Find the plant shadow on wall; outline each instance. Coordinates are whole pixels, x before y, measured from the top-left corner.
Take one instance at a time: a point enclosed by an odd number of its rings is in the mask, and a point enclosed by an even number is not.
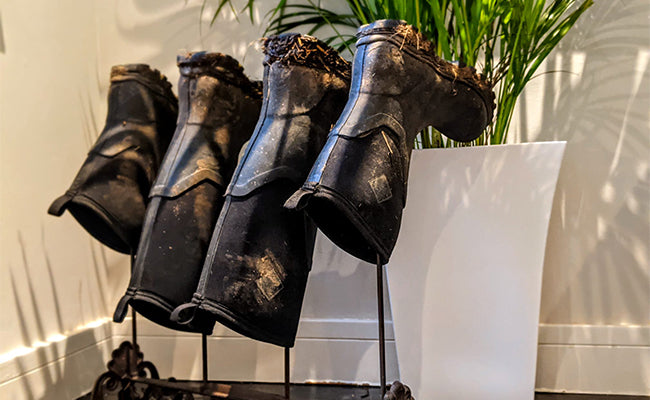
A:
[[[4,30],[3,31],[2,20],[2,15],[0,12],[0,54],[4,54],[6,50],[5,49]]]
[[[544,82],[543,121],[538,140],[568,139],[566,155],[555,198],[546,254],[541,322],[552,323],[605,325],[647,325],[650,307],[646,297],[650,291],[650,272],[647,267],[650,250],[650,233],[647,226],[650,200],[650,167],[647,159],[650,148],[648,110],[650,106],[650,72],[649,57],[650,39],[646,27],[650,4],[643,1],[599,2],[593,9],[589,19],[579,22],[577,33],[568,37],[549,64],[549,68],[565,70],[575,68],[577,58],[582,69],[578,78],[568,74],[557,74]],[[647,365],[635,369],[641,378],[650,374]]]
[[[313,318],[320,321],[324,318],[354,323],[363,320],[375,323],[377,316],[376,270],[374,266],[351,256],[341,250],[323,235],[317,235],[314,251],[314,264],[310,273],[301,314],[303,320]],[[377,341],[375,336],[371,339],[354,339],[346,337],[335,338],[355,343],[349,352],[334,351],[318,352],[318,357],[314,357],[314,353],[304,350],[310,338],[301,343],[302,338],[299,334],[292,379],[299,381],[322,380],[324,376],[336,375],[327,379],[340,380],[349,380],[349,376],[365,376],[368,372],[363,370],[368,364],[365,359],[369,358],[373,360],[377,357]],[[387,381],[396,380],[397,364],[392,362],[394,354],[389,340],[387,352]],[[386,282],[384,281],[385,321],[392,321]],[[387,328],[386,337],[392,337],[393,333]],[[344,347],[334,347],[339,350]],[[376,327],[372,332],[376,334]]]
[[[51,315],[43,310],[39,305],[37,291],[35,280],[34,264],[28,261],[28,254],[22,234],[18,231],[18,242],[22,257],[23,271],[19,275],[10,265],[9,278],[15,304],[19,333],[25,346],[30,346],[35,356],[36,364],[28,358],[19,355],[11,361],[16,367],[23,394],[30,400],[55,398],[74,398],[80,394],[79,387],[70,387],[70,382],[78,382],[85,381],[86,386],[96,379],[97,372],[104,370],[103,355],[98,347],[94,345],[97,341],[90,329],[66,337],[66,347],[62,351],[56,340],[47,337],[46,321],[51,321]],[[46,249],[44,232],[42,232],[42,248],[47,274],[38,274],[39,280],[47,280],[53,299],[54,318],[58,336],[67,331],[65,325],[51,261]],[[45,388],[45,395],[41,397],[34,393],[36,387]],[[81,307],[84,302],[83,290],[80,286],[79,299]],[[103,313],[89,310],[92,317]],[[87,348],[80,348],[80,344],[94,344]],[[25,291],[20,281],[26,282],[27,290]],[[33,314],[33,324],[26,319]],[[37,380],[42,380],[39,385],[35,384]],[[95,265],[96,270],[101,267]]]
[[[433,128],[424,129],[416,139],[415,148],[448,147],[505,143],[517,100],[529,81],[535,77],[539,66],[589,7],[593,4],[593,0],[556,0],[552,1],[494,0],[481,1],[469,0],[347,0],[348,11],[340,12],[329,9],[319,1],[309,0],[290,2],[281,0],[274,3],[274,9],[267,15],[269,19],[266,33],[275,34],[307,28],[310,34],[318,33],[325,25],[334,30],[335,35],[322,39],[342,51],[346,49],[352,54],[355,38],[347,30],[382,19],[395,19],[404,20],[423,33],[433,44],[433,51],[445,60],[457,60],[459,68],[479,69],[482,76],[495,88],[497,112],[494,119],[481,136],[469,143],[462,143],[449,140]],[[251,22],[254,21],[254,1],[219,0],[212,23],[222,10],[229,8],[236,12],[241,4],[240,14],[247,13]],[[429,44],[422,44],[422,48],[428,51]],[[204,5],[212,2],[203,0]]]
[[[139,62],[145,62],[156,68],[169,72],[169,78],[177,76],[175,65],[177,55],[184,51],[196,51],[200,50],[222,52],[233,56],[243,64],[252,50],[252,45],[261,34],[260,28],[241,19],[237,20],[232,16],[219,20],[218,29],[210,29],[211,7],[204,7],[200,0],[179,1],[175,0],[131,0],[119,2],[120,7],[114,7],[111,15],[104,16],[107,25],[114,25],[124,41],[130,44],[131,51],[136,50],[135,57],[141,57]],[[252,78],[261,79],[262,66],[260,57],[259,67],[245,70]],[[128,60],[117,60],[117,62],[128,62]],[[246,29],[241,29],[243,23]],[[106,46],[112,46],[108,41]],[[202,17],[197,20],[199,13]]]

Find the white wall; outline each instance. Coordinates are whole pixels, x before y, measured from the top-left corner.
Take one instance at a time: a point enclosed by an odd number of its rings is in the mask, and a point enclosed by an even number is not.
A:
[[[541,72],[551,72],[533,80],[520,101],[510,140],[514,142],[560,140],[568,141],[554,202],[546,253],[541,312],[540,343],[537,387],[551,390],[588,391],[650,394],[650,47],[650,3],[644,0],[629,1],[597,1],[551,55]]]
[[[45,214],[50,202],[67,188],[94,138],[102,117],[95,106],[101,98],[97,73],[93,3],[69,0],[24,2],[19,0],[6,0],[0,4],[0,272],[0,338],[0,397],[5,398],[73,398],[81,389],[72,382],[77,378],[86,378],[85,389],[92,382],[94,371],[101,371],[105,356],[101,349],[102,337],[85,328],[107,314],[112,306],[108,304],[111,283],[124,268],[123,260],[90,240],[71,218],[56,219]]]
[[[161,70],[175,84],[179,78],[175,56],[186,51],[207,50],[228,53],[240,60],[251,79],[262,78],[262,57],[255,44],[264,29],[251,26],[245,18],[239,23],[232,17],[220,18],[214,28],[208,27],[214,4],[208,6],[199,25],[201,1],[149,0],[87,2],[70,0],[61,2],[7,0],[0,6],[0,70],[1,210],[2,240],[0,300],[4,311],[0,315],[0,397],[23,398],[70,398],[89,388],[95,376],[102,372],[113,342],[127,338],[127,326],[112,326],[107,320],[128,283],[128,259],[105,248],[85,233],[67,212],[59,219],[46,214],[49,204],[67,189],[104,123],[110,66],[122,63],[147,63]],[[310,279],[309,294],[305,302],[299,342],[293,352],[295,380],[377,381],[376,316],[374,268],[347,256],[329,251],[332,247],[320,238],[316,249],[327,262],[317,262]],[[200,340],[196,337],[179,335],[141,320],[141,344],[147,358],[157,364],[163,374],[199,378]],[[282,380],[282,350],[234,337],[232,332],[223,329],[209,341],[215,353],[238,351],[247,353],[247,362],[211,372],[211,378]],[[395,351],[389,336],[389,378],[396,378]]]
[[[174,84],[178,77],[174,56],[182,51],[203,49],[228,53],[239,59],[251,77],[261,78],[261,56],[251,43],[261,35],[263,29],[222,16],[211,29],[208,16],[217,1],[210,1],[199,26],[200,0],[131,0],[89,1],[3,0],[0,11],[0,270],[4,279],[0,280],[0,389],[11,384],[33,393],[25,398],[45,398],[44,389],[77,374],[71,354],[90,363],[86,371],[101,370],[112,333],[86,335],[86,324],[110,315],[128,280],[128,260],[93,241],[68,214],[59,219],[45,214],[50,202],[67,188],[103,123],[110,65],[142,61],[162,70]],[[557,191],[547,247],[542,304],[540,362],[538,384],[554,390],[572,389],[558,366],[574,362],[577,373],[589,373],[588,359],[572,351],[585,348],[614,349],[624,342],[638,362],[650,345],[644,329],[650,325],[649,214],[649,108],[650,7],[645,0],[598,1],[544,66],[545,70],[569,70],[574,73],[556,73],[537,78],[526,92],[513,125],[512,141],[563,140],[569,141]],[[324,242],[318,242],[321,260],[332,260],[315,266],[303,312],[308,321],[300,334],[327,346],[330,338],[348,334],[344,349],[356,348],[364,361],[349,368],[350,379],[374,381],[372,329],[363,327],[375,317],[374,271],[370,266],[330,251]],[[151,338],[149,350],[143,342],[146,357],[161,365],[169,361],[168,355],[158,354],[154,338],[169,337],[168,333],[149,326],[142,334]],[[574,334],[627,326],[622,340],[598,340]],[[248,353],[260,370],[273,371],[279,359],[266,350]],[[170,339],[177,350],[171,357],[189,357],[179,349],[199,348],[190,338]],[[84,335],[84,347],[70,344],[75,335]],[[303,367],[323,379],[317,364]],[[330,360],[328,368],[335,371],[344,361]],[[648,376],[648,362],[636,370]],[[122,339],[125,328],[117,327],[116,338]],[[219,340],[233,340],[225,330]],[[554,334],[567,327],[569,334]],[[188,363],[198,362],[198,353]],[[19,376],[32,376],[21,382]]]
[[[303,321],[294,353],[294,381],[317,380],[376,382],[378,373],[376,341],[377,333],[367,322],[377,319],[375,268],[335,250],[325,238],[319,237],[316,247],[315,264],[311,273],[302,315]],[[175,84],[179,77],[175,55],[188,51],[206,50],[227,53],[239,60],[245,68],[245,73],[253,79],[261,79],[263,70],[261,53],[257,41],[263,34],[263,27],[252,27],[246,15],[240,16],[240,23],[231,14],[220,17],[211,29],[209,24],[216,2],[209,2],[199,23],[201,1],[184,2],[175,0],[141,0],[137,1],[110,1],[97,3],[97,38],[99,71],[106,71],[114,64],[128,62],[143,62],[159,68]],[[217,329],[210,343],[213,354],[250,351],[255,357],[244,357],[253,364],[241,360],[234,366],[215,367],[210,378],[234,379],[282,380],[282,351],[272,346],[255,344],[246,339],[234,345],[231,331]],[[151,358],[166,373],[177,376],[192,374],[196,378],[200,377],[198,338],[185,336],[174,338],[170,331],[143,323],[148,327],[143,332],[142,346],[146,354],[155,354]],[[389,350],[389,378],[396,378],[395,352],[391,340]],[[257,19],[266,14],[268,8],[256,11]],[[175,348],[173,352],[160,352],[162,348]],[[113,305],[119,298],[113,297],[108,301]],[[120,326],[118,332],[125,332]]]
[[[516,141],[568,140],[568,146],[557,192],[547,246],[544,297],[541,322],[558,324],[645,325],[650,324],[650,112],[650,2],[638,1],[597,1],[551,56],[542,72],[555,71],[532,82],[520,104],[520,119],[513,123]]]

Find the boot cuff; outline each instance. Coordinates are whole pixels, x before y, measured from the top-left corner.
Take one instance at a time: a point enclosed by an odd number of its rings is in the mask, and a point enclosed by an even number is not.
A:
[[[243,73],[244,69],[237,60],[227,55],[220,53],[211,53],[202,51],[202,52],[189,53],[177,56],[177,64],[180,70],[181,75],[187,76],[208,75],[220,80],[227,82],[238,87],[252,97],[257,98],[262,98],[262,87],[261,82],[252,81]]]
[[[262,39],[263,51],[265,55],[264,64],[269,65],[277,61],[287,65],[299,65],[308,67],[321,69],[338,75],[345,80],[349,81],[351,77],[351,64],[340,56],[338,52],[323,42],[311,36],[294,33],[287,33]]]
[[[172,85],[162,73],[156,69],[152,69],[148,64],[122,64],[111,67],[110,78],[111,83],[131,79],[137,79],[151,88],[158,91],[165,96],[171,96],[175,101],[175,96],[172,91]]]
[[[399,42],[400,46],[408,46],[412,51],[428,61],[436,71],[450,79],[463,82],[467,84],[478,92],[484,100],[488,114],[488,120],[492,120],[493,114],[495,107],[495,95],[492,89],[492,84],[482,74],[478,74],[474,67],[461,67],[453,63],[444,60],[437,55],[435,45],[424,36],[416,27],[409,25],[404,20],[380,20],[370,24],[364,25],[359,28],[356,35],[358,39],[373,35],[390,35],[390,38]]]

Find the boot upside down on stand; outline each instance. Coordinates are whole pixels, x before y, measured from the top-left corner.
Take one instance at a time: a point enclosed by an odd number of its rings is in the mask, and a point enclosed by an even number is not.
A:
[[[92,236],[113,250],[126,254],[133,254],[137,248],[143,223],[148,194],[173,134],[178,113],[178,102],[171,89],[171,85],[161,73],[144,64],[128,64],[111,67],[108,99],[108,110],[105,126],[92,148],[69,189],[50,206],[48,213],[59,217],[67,209]]]
[[[258,84],[251,82],[243,73],[243,69],[236,60],[224,54],[199,52],[177,57],[180,71],[179,88],[180,113],[175,133],[151,192],[135,263],[129,287],[117,307],[114,318],[116,322],[123,321],[128,303],[139,313],[158,324],[176,330],[210,334],[215,321],[204,319],[191,324],[179,324],[171,320],[170,316],[174,308],[190,300],[196,289],[211,235],[223,202],[223,193],[235,168],[238,154],[243,144],[249,139],[260,111],[261,95]]]
[[[294,345],[307,278],[311,266],[316,230],[313,222],[300,212],[289,211],[283,207],[284,202],[302,184],[325,141],[328,132],[345,105],[349,88],[350,66],[332,48],[312,37],[296,34],[285,34],[264,39],[263,45],[265,70],[263,84],[264,100],[257,126],[226,191],[225,202],[214,230],[198,288],[190,304],[179,307],[173,315],[178,321],[193,324],[201,320],[214,320],[250,338],[286,347]]]
[[[51,205],[49,212],[59,216],[67,209],[94,236],[112,249],[135,255],[130,283],[113,316],[117,323],[125,318],[129,305],[155,323],[175,330],[202,333],[204,373],[202,387],[134,376],[130,349],[122,346],[109,372],[101,377],[109,387],[118,379],[179,391],[207,394],[214,387],[222,398],[279,398],[207,381],[207,338],[216,322],[250,338],[284,347],[288,399],[289,348],[294,346],[318,228],[345,252],[377,266],[378,313],[382,396],[387,400],[413,400],[409,387],[395,381],[386,395],[383,317],[383,267],[389,260],[398,236],[406,195],[411,152],[418,132],[430,125],[456,142],[476,139],[492,119],[495,106],[491,85],[472,68],[462,68],[438,58],[432,43],[404,21],[382,20],[359,28],[353,66],[328,45],[311,36],[290,33],[263,39],[264,75],[262,86],[249,80],[236,60],[220,53],[195,52],[177,58],[180,73],[178,102],[161,73],[139,63],[112,68],[108,115],[105,127],[69,190]]]
[[[375,254],[380,253],[382,265],[387,263],[397,240],[403,209],[406,203],[406,189],[411,153],[417,133],[428,126],[432,126],[453,140],[470,141],[479,136],[492,118],[494,106],[494,95],[489,84],[470,68],[460,68],[439,58],[435,53],[433,45],[411,26],[397,20],[381,20],[360,28],[357,34],[356,52],[352,69],[352,82],[347,105],[330,133],[326,143],[303,186],[285,204],[290,209],[303,210],[315,221],[318,228],[338,246],[350,254],[370,263],[375,263]]]

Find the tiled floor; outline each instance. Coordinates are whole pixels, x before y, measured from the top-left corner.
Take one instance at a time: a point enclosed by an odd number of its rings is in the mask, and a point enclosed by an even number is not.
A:
[[[291,390],[291,400],[380,400],[380,393],[378,387],[362,387],[327,385],[292,385]],[[630,396],[608,395],[568,394],[537,393],[534,400],[650,400],[650,396]],[[233,386],[242,385],[248,389],[281,395],[285,392],[282,384],[233,384]],[[207,399],[207,397],[203,397],[196,395],[194,400]],[[83,400],[90,399],[90,395],[83,397],[77,400]],[[443,399],[416,399],[419,400],[445,400]]]

